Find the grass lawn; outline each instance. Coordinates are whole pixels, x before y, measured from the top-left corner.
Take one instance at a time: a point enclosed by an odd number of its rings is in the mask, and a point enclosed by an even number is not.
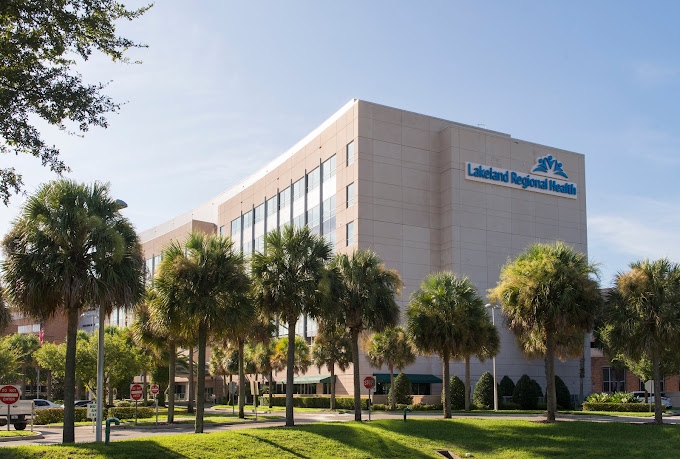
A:
[[[0,430],[0,437],[4,437],[25,436],[29,436],[36,435],[37,433],[29,431],[17,431],[13,430],[9,431],[5,430]],[[6,425],[5,428],[6,430]]]
[[[384,420],[367,423],[329,423],[305,425],[293,428],[273,428],[251,429],[196,435],[178,435],[114,442],[108,446],[100,444],[81,444],[73,446],[34,446],[3,448],[1,453],[8,458],[86,458],[184,457],[193,458],[243,457],[345,458],[400,457],[416,458],[435,457],[434,449],[447,449],[463,457],[468,451],[476,457],[497,457],[516,458],[539,457],[631,457],[662,458],[675,456],[680,439],[680,428],[676,426],[659,426],[616,423],[566,422],[550,424],[522,421],[469,419],[461,420],[414,420],[405,423],[400,420]]]
[[[235,422],[254,420],[256,415],[246,412],[245,419],[238,419],[238,411],[235,416],[230,413],[210,413],[204,412],[204,423],[212,423]],[[195,414],[187,414],[186,410],[179,413],[175,413],[175,423],[189,423],[193,424],[195,419]],[[153,416],[144,418],[138,418],[138,424],[145,425],[155,424],[156,419],[155,414]],[[167,410],[164,414],[159,411],[158,422],[167,422]],[[134,425],[134,418],[132,419],[124,419],[120,421],[122,425]],[[280,415],[272,416],[264,416],[260,414],[257,418],[262,419],[277,419],[281,417]],[[76,422],[75,425],[91,425],[92,421],[86,421]],[[63,425],[63,422],[48,424],[46,425],[54,426]]]
[[[332,411],[330,409],[322,408],[308,408],[294,407],[294,412],[332,412],[342,414],[350,412],[354,412],[351,410],[341,410],[339,409]],[[286,408],[285,406],[274,406],[270,409],[266,404],[263,406],[257,405],[258,413],[265,412],[285,412]],[[231,405],[216,405],[211,408],[230,411],[232,409]],[[246,413],[253,413],[254,407],[251,405],[246,405],[245,408]],[[236,412],[238,412],[238,407],[236,407]]]

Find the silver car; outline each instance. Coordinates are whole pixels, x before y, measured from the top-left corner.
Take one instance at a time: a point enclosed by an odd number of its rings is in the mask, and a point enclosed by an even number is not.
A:
[[[672,408],[672,403],[670,398],[666,397],[662,391],[661,396],[661,403],[668,409]],[[643,403],[645,399],[645,391],[635,391],[630,393],[638,398]],[[650,394],[648,396],[648,403],[655,404],[655,399],[654,395]]]

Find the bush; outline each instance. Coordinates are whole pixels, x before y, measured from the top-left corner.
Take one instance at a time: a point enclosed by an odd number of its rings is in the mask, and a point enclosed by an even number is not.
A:
[[[532,379],[531,378],[531,383],[532,383],[534,387],[538,397],[540,398],[544,396],[542,389],[539,383],[536,381]]]
[[[108,417],[115,417],[119,419],[135,419],[135,407],[113,407],[108,409]],[[137,418],[146,418],[154,416],[154,411],[150,408],[146,407],[137,407]]]
[[[494,407],[494,397],[493,376],[488,371],[483,373],[474,388],[473,399],[474,404],[481,409],[489,409]]]
[[[403,373],[399,373],[394,382],[395,398],[397,404],[402,404],[409,405],[413,403],[412,387],[411,382],[407,376]],[[391,400],[392,392],[393,388],[391,386],[388,395],[388,400]]]
[[[372,410],[377,411],[389,411],[389,405],[383,404],[372,404],[371,407]]]
[[[511,378],[506,375],[502,379],[499,386],[499,396],[512,396],[514,391],[515,385]]]
[[[586,400],[587,402],[596,403],[640,403],[645,402],[632,394],[623,392],[617,392],[612,394],[608,393],[594,393],[589,396]]]
[[[500,409],[505,410],[520,410],[521,406],[517,403],[515,403],[511,401],[502,401],[504,402],[500,405]]]
[[[429,411],[442,410],[443,406],[439,404],[414,404],[416,405],[412,405],[408,408],[411,408],[413,412],[414,411]]]
[[[64,412],[63,408],[52,408],[48,409],[43,409],[35,410],[34,424],[39,425],[44,425],[56,423],[63,423],[64,416],[63,412]],[[75,408],[75,422],[80,422],[89,420],[86,416],[87,408]],[[104,413],[105,418],[107,412],[105,408]]]
[[[319,408],[330,409],[330,397],[295,397],[293,400],[294,407],[305,408]],[[349,397],[336,397],[336,409],[354,410],[354,399]],[[286,397],[272,397],[272,406],[286,406]],[[368,409],[367,399],[362,398],[361,401],[362,409]],[[268,405],[268,396],[265,400],[265,405]]]
[[[583,411],[602,411],[625,412],[650,412],[650,404],[638,403],[608,403],[586,402],[583,405]],[[662,410],[665,411],[665,406],[662,405]],[[654,408],[652,405],[652,412]]]
[[[541,395],[540,388],[536,389],[537,383],[528,376],[525,373],[518,381],[513,392],[513,397],[512,401],[520,406],[521,409],[530,409],[532,410],[537,409],[538,400]]]
[[[567,386],[559,376],[555,376],[556,392],[556,402],[558,409],[572,409],[571,396]]]
[[[460,410],[464,409],[465,391],[465,385],[461,379],[454,375],[450,378],[449,385],[449,392],[451,407],[451,409],[456,410]],[[442,389],[442,407],[444,404],[444,392]]]

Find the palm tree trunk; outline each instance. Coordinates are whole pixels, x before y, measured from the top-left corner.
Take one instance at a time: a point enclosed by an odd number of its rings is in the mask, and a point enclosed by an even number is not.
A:
[[[145,369],[142,376],[143,382],[143,387],[144,405],[146,406],[148,402],[147,383],[147,373]]]
[[[244,341],[241,337],[238,340],[238,370],[239,374],[238,389],[238,396],[239,412],[238,417],[244,420],[245,416],[244,410],[245,402],[245,385],[244,362]]]
[[[330,372],[331,382],[330,407],[331,410],[335,410],[335,367],[334,369],[335,363],[331,362],[329,366]]]
[[[466,354],[465,359],[465,411],[468,412],[470,411],[470,356]]]
[[[74,432],[75,410],[74,403],[76,360],[76,339],[78,324],[79,312],[80,308],[72,307],[68,309],[67,318],[67,332],[66,355],[64,381],[64,415],[63,438],[63,443],[73,443],[75,440]]]
[[[359,357],[359,346],[358,342],[359,334],[358,330],[352,328],[351,332],[352,346],[352,352],[354,385],[354,394],[355,416],[355,421],[362,421],[361,412],[361,399]]]
[[[168,423],[174,423],[174,412],[175,390],[176,392],[175,384],[176,362],[176,346],[174,342],[171,342],[170,346],[169,365],[169,374],[168,397]]]
[[[190,414],[194,413],[194,401],[195,397],[194,388],[194,371],[193,373],[194,362],[193,358],[194,354],[194,348],[190,346],[189,351],[189,367],[188,392],[188,396],[187,413]]]
[[[549,332],[546,335],[546,350],[545,363],[546,385],[546,395],[547,415],[546,420],[549,422],[555,422],[555,416],[556,407],[555,398],[555,386],[554,363],[554,338],[553,333]]]
[[[392,410],[396,410],[396,391],[394,385],[394,376],[393,365],[389,365],[390,377],[390,409]]]
[[[198,332],[198,391],[196,403],[195,433],[203,433],[203,420],[205,400],[204,394],[205,392],[205,361],[207,333],[207,329],[206,325],[202,323],[199,327]]]
[[[273,399],[272,401],[273,393],[273,386],[274,388],[273,381],[273,371],[270,366],[269,375],[269,380],[268,384],[269,388],[269,408],[271,409],[273,406]]]
[[[661,392],[661,387],[660,382],[661,377],[660,370],[660,360],[658,348],[655,348],[652,355],[653,365],[654,382],[655,412],[655,424],[659,425],[663,424],[662,415]]]
[[[286,426],[294,426],[293,401],[294,383],[295,349],[295,330],[296,320],[288,322],[288,340],[286,378]]]
[[[229,398],[231,402],[231,405],[233,408],[234,404],[234,394],[232,390],[231,389],[233,376],[231,373],[229,376]]]
[[[450,379],[449,358],[448,355],[444,355],[442,361],[443,359],[444,393],[444,418],[447,419],[451,418],[450,387],[449,381]]]

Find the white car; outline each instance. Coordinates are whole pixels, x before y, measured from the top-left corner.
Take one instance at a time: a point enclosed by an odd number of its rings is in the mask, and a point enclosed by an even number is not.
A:
[[[661,396],[661,403],[668,409],[672,408],[672,403],[670,398],[666,397],[662,391]],[[635,391],[630,393],[631,394],[637,397],[640,401],[644,403],[645,399],[645,391]],[[655,397],[649,393],[648,398],[648,403],[655,404]]]
[[[58,405],[54,403],[47,400],[41,399],[35,399],[33,400],[35,408],[36,409],[41,409],[58,408],[62,408],[65,406],[61,405]]]

